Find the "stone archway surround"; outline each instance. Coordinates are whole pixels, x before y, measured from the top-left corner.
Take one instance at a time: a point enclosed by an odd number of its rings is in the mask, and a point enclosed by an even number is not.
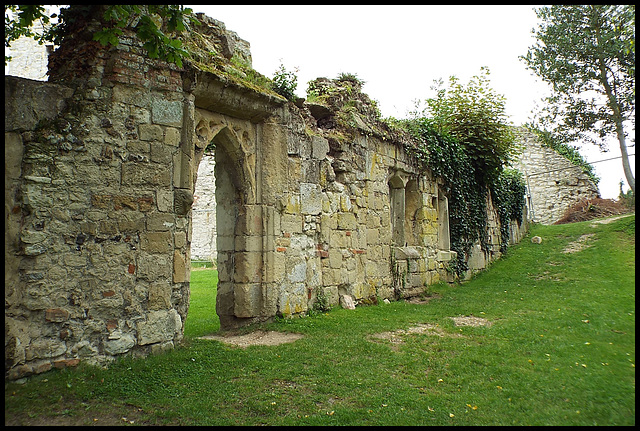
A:
[[[259,125],[205,110],[196,109],[195,172],[205,147],[215,147],[215,166],[217,211],[216,217],[217,231],[218,290],[216,302],[216,310],[223,328],[236,326],[242,322],[259,318],[262,314],[262,306],[264,294],[263,277],[264,256],[263,245],[263,226],[262,207],[259,202],[256,172],[256,161],[258,130]]]

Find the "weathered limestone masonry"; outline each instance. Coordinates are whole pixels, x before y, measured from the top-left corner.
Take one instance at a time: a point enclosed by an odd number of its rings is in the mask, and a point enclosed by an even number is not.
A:
[[[9,55],[12,59],[5,67],[5,74],[43,81],[47,79],[46,73],[47,73],[48,56],[53,50],[53,44],[40,44],[32,38],[28,37],[21,37],[11,43],[9,50]],[[33,33],[40,34],[44,31],[41,21],[37,20],[33,24],[31,29]],[[45,14],[50,15],[50,11],[46,9]],[[4,49],[6,54],[7,48]]]
[[[215,165],[215,155],[205,153],[198,167],[197,178],[194,195],[194,201],[192,209],[191,260],[215,262],[217,258],[216,235],[216,212],[215,179],[214,169]]]
[[[418,172],[403,148],[403,137],[392,133],[367,114],[372,104],[354,83],[317,80],[331,97],[328,103],[290,103],[275,94],[242,84],[215,70],[204,71],[187,64],[184,69],[147,58],[139,43],[126,33],[117,48],[102,48],[89,37],[98,24],[91,23],[51,56],[50,83],[5,77],[5,368],[7,378],[14,379],[58,367],[74,366],[81,361],[103,364],[121,355],[145,355],[171,348],[181,340],[189,305],[190,253],[193,196],[198,166],[207,148],[215,153],[218,284],[217,313],[223,328],[307,312],[312,306],[337,304],[348,295],[357,302],[403,298],[421,293],[426,285],[449,277],[445,264],[455,255],[449,248],[447,198],[429,172]],[[235,55],[250,60],[248,45],[218,22],[204,17],[203,42],[227,59]],[[488,215],[492,243],[498,245],[499,228],[494,209]],[[477,258],[479,268],[500,254],[493,249]],[[518,240],[525,226],[514,226],[514,240]]]
[[[524,174],[528,193],[529,220],[543,224],[552,224],[563,217],[567,209],[584,199],[592,199],[600,196],[597,185],[578,167],[554,150],[542,145],[534,134],[521,127],[519,131],[523,149],[515,168]]]

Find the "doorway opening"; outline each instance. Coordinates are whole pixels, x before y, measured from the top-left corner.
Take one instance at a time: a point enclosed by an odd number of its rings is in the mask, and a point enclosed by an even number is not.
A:
[[[241,194],[241,175],[238,171],[239,161],[234,150],[235,143],[227,128],[219,129],[203,150],[196,147],[197,173],[194,186],[194,202],[192,206],[191,219],[190,254],[191,258],[190,297],[189,323],[194,323],[204,335],[219,331],[221,324],[221,316],[234,316],[234,275],[236,271],[236,226],[240,213],[242,199]],[[211,137],[211,131],[200,130],[198,134],[202,137]]]

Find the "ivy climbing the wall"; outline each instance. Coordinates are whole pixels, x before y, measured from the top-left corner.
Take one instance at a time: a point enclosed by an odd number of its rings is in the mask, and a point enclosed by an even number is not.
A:
[[[449,202],[451,249],[457,252],[457,258],[449,268],[460,277],[468,270],[468,259],[474,243],[479,242],[483,250],[488,251],[487,232],[487,200],[490,193],[494,205],[497,209],[501,226],[501,251],[506,253],[509,237],[509,224],[512,219],[522,223],[524,203],[524,181],[517,171],[505,169],[515,154],[515,135],[511,126],[507,124],[504,108],[505,99],[489,88],[488,69],[482,68],[483,75],[473,77],[465,88],[455,77],[451,77],[448,88],[438,88],[436,99],[427,99],[427,107],[420,114],[414,113],[414,118],[394,121],[409,132],[417,139],[418,145],[406,144],[405,149],[414,156],[422,169],[431,171],[435,176],[443,179],[445,193]]]
[[[500,251],[505,254],[509,240],[509,225],[511,221],[516,221],[522,223],[524,216],[524,207],[525,183],[522,175],[519,171],[512,169],[504,169],[499,177],[490,186],[492,200],[498,212],[501,229],[501,236]]]

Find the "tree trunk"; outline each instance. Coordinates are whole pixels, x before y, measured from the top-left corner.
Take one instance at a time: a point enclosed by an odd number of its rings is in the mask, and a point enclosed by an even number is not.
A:
[[[616,123],[616,130],[620,146],[621,153],[622,159],[623,169],[627,182],[635,197],[635,180],[630,166],[626,143],[622,123]]]
[[[599,79],[604,88],[608,100],[608,104],[613,113],[613,121],[615,125],[616,133],[620,146],[624,174],[633,193],[635,196],[635,180],[630,167],[624,131],[623,124],[623,116],[616,95],[613,90],[609,81],[607,73],[607,67],[604,60],[604,56],[600,48],[603,44],[600,34],[600,27],[596,25],[595,30],[597,45],[597,62],[600,73]],[[591,6],[591,10],[595,10],[595,6]],[[613,78],[615,85],[615,76]]]

